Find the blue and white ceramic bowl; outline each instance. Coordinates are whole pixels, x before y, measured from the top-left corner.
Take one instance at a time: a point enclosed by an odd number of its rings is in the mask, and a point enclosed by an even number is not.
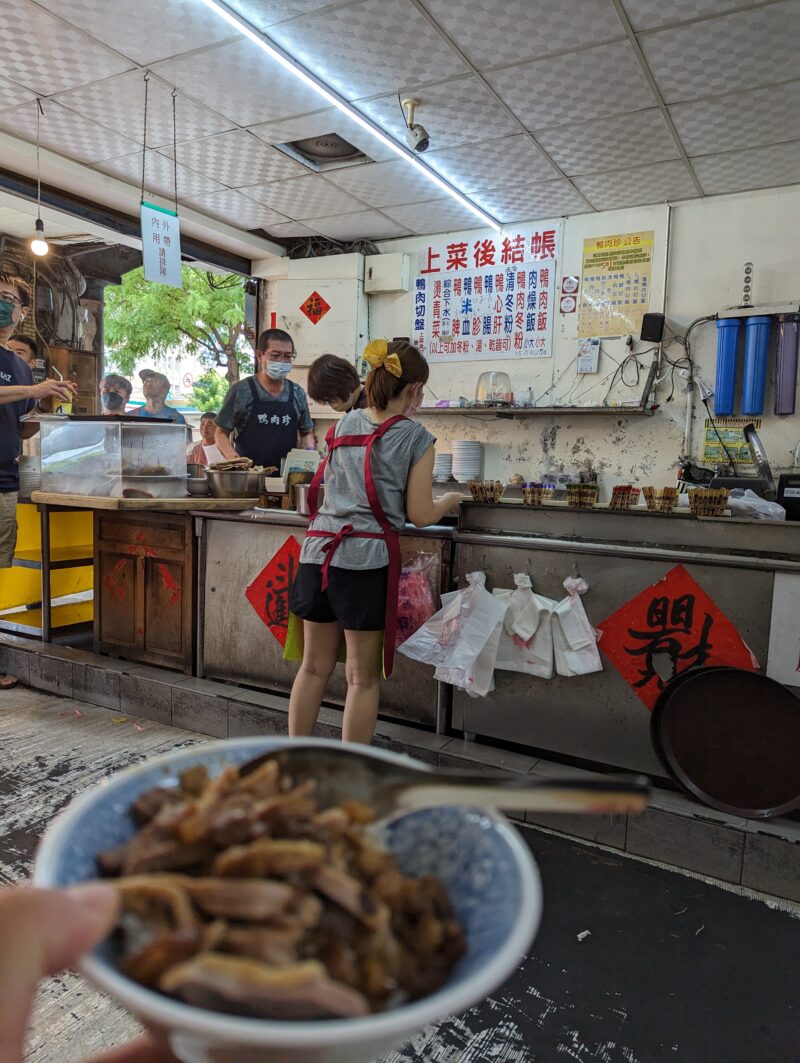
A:
[[[178,1059],[189,1063],[369,1063],[411,1039],[418,1030],[478,1003],[513,973],[539,927],[542,905],[539,873],[525,843],[501,815],[484,810],[444,807],[405,813],[386,826],[386,843],[406,875],[437,874],[443,881],[467,936],[467,951],[444,986],[435,993],[403,1007],[359,1019],[306,1022],[281,1022],[224,1015],[178,1002],[136,984],[117,970],[103,944],[81,962],[81,972],[94,984],[115,998],[152,1030],[167,1040]],[[139,794],[155,786],[176,784],[180,772],[195,764],[205,764],[214,775],[227,763],[242,763],[259,754],[289,744],[285,739],[247,738],[190,747],[124,770],[77,798],[51,825],[39,847],[33,881],[41,887],[64,887],[96,878],[95,855],[120,844],[134,832],[126,811]],[[397,763],[407,762],[409,758],[377,749],[357,746],[362,755]],[[332,744],[326,740],[315,740],[320,747]]]

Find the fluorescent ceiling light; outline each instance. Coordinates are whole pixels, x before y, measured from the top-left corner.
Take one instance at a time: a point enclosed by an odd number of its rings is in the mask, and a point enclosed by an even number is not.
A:
[[[457,202],[487,226],[499,232],[502,228],[496,220],[482,210],[450,184],[422,163],[410,152],[354,107],[309,72],[293,58],[257,31],[225,5],[214,0],[200,0],[203,4],[222,18],[329,103],[345,114],[384,145],[426,177],[430,182]]]

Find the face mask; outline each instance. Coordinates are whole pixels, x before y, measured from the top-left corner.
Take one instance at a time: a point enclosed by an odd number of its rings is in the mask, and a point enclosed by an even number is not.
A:
[[[287,362],[268,361],[266,369],[267,375],[271,380],[280,380],[286,378],[292,370],[292,364]]]
[[[12,302],[8,300],[0,300],[0,328],[7,328],[15,323],[15,313],[17,309],[16,305]]]
[[[113,392],[108,392],[101,395],[101,402],[104,408],[112,411],[120,409],[125,403],[125,399],[117,393]]]

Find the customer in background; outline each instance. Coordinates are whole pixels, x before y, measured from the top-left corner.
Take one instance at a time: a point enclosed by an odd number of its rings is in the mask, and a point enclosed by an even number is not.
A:
[[[332,354],[324,354],[315,360],[310,367],[307,380],[308,395],[314,402],[331,407],[335,412],[344,413],[354,409],[366,408],[367,402],[366,392],[353,364],[342,358]]]
[[[201,439],[191,450],[187,457],[187,462],[204,466],[225,460],[215,442],[216,432],[216,411],[207,411],[201,415],[199,427]]]
[[[461,495],[450,492],[434,502],[432,488],[435,438],[419,423],[409,419],[420,404],[430,368],[418,350],[405,341],[373,341],[364,353],[372,368],[366,380],[367,409],[349,411],[329,436],[329,455],[314,481],[318,484],[324,473],[325,497],[320,510],[312,514],[289,600],[293,626],[302,619],[303,645],[302,664],[291,691],[288,728],[291,736],[312,735],[326,686],[335,666],[343,633],[345,642],[347,691],[342,732],[343,740],[370,743],[378,713],[381,670],[390,675],[394,650],[398,587],[401,566],[399,534],[407,519],[420,528],[434,523],[460,503]],[[287,638],[287,657],[293,655]]]
[[[132,383],[121,375],[111,373],[104,376],[100,384],[100,399],[103,415],[117,415],[125,413],[127,403],[129,402],[132,391]]]
[[[186,421],[183,415],[177,410],[166,405],[166,400],[171,387],[170,381],[166,376],[151,369],[145,369],[140,371],[139,375],[142,382],[145,405],[132,412],[137,416],[152,418],[167,419],[175,423],[186,425]]]
[[[248,457],[258,466],[280,468],[282,461],[293,448],[314,449],[313,426],[304,389],[288,379],[296,356],[294,342],[289,334],[279,329],[268,329],[260,335],[255,355],[256,374],[231,385],[217,419],[216,442],[225,459],[233,459],[240,455]]]
[[[38,345],[35,339],[22,333],[15,333],[9,338],[7,347],[16,354],[33,370],[36,366],[36,361],[38,357]]]

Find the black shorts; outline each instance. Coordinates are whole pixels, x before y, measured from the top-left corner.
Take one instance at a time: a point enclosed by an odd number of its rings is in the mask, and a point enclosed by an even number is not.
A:
[[[289,608],[298,618],[317,623],[339,622],[343,630],[362,631],[379,631],[385,629],[388,567],[364,570],[352,570],[331,566],[328,571],[328,588],[322,591],[321,565],[309,563],[301,563],[289,594]]]

